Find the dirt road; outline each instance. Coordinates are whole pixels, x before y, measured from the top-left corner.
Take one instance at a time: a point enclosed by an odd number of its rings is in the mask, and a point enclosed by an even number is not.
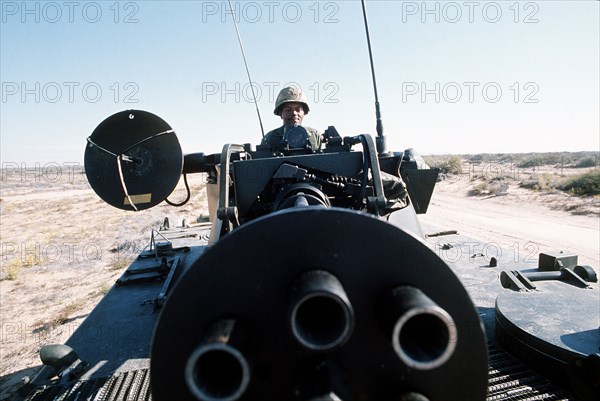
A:
[[[419,218],[424,223],[440,227],[445,230],[456,230],[479,241],[497,244],[518,256],[537,258],[539,252],[563,251],[579,254],[579,264],[588,264],[598,271],[600,264],[600,218],[599,214],[575,215],[567,211],[555,210],[559,202],[567,208],[565,204],[569,199],[563,194],[539,194],[516,186],[510,187],[507,193],[501,196],[467,196],[470,186],[467,181],[442,182],[436,187],[427,213]],[[595,202],[598,210],[597,202],[589,198],[588,202]],[[581,199],[572,199],[570,201],[577,202]]]

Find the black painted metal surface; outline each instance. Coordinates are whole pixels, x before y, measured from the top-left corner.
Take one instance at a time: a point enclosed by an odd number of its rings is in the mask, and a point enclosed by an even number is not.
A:
[[[162,312],[153,341],[151,365],[153,393],[156,400],[193,400],[186,374],[191,356],[203,343],[206,331],[213,322],[233,317],[250,325],[257,340],[254,349],[245,357],[253,367],[252,379],[240,400],[263,400],[308,399],[311,391],[335,392],[343,400],[378,400],[401,395],[408,391],[419,392],[432,400],[484,400],[487,387],[487,356],[485,339],[479,317],[465,290],[449,267],[423,243],[395,227],[369,215],[340,209],[299,208],[275,213],[238,228],[206,252],[178,283]],[[454,349],[447,359],[438,364],[409,366],[393,351],[392,338],[379,314],[384,296],[399,285],[418,288],[451,316],[458,334],[449,340]],[[345,344],[325,352],[315,352],[294,340],[289,315],[294,306],[292,286],[300,274],[314,269],[325,270],[337,277],[343,286],[354,311],[354,330]],[[418,335],[428,339],[429,314]]]

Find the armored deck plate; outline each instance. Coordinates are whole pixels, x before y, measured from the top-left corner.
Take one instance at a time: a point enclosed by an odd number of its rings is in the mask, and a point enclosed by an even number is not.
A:
[[[536,282],[537,290],[524,292],[505,290],[498,296],[496,304],[496,333],[499,344],[514,354],[528,361],[530,365],[545,375],[570,387],[582,398],[593,400],[595,394],[600,396],[600,386],[598,382],[600,375],[600,294],[597,284],[591,283],[589,288],[581,288],[559,281]]]
[[[446,235],[428,237],[428,242],[444,260],[448,262],[468,291],[485,325],[489,342],[505,349],[554,382],[567,389],[581,400],[597,400],[600,395],[599,384],[600,376],[600,290],[597,282],[588,282],[583,287],[577,283],[554,280],[544,281],[535,281],[535,289],[519,291],[503,287],[500,278],[505,271],[533,272],[538,270],[538,261],[534,258],[527,256],[522,259],[515,259],[516,251],[504,249],[495,244],[480,242],[448,230]],[[440,228],[424,226],[424,233],[438,233]]]

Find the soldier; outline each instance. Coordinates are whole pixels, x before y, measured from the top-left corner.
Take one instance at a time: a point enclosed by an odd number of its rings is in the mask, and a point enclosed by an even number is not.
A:
[[[301,89],[291,86],[282,89],[279,93],[275,103],[274,114],[280,116],[283,121],[283,126],[269,132],[264,137],[260,146],[268,147],[273,152],[280,150],[282,142],[287,144],[291,147],[302,148],[306,146],[308,141],[313,151],[320,149],[322,141],[322,136],[320,132],[313,128],[302,126],[301,124],[305,115],[309,113],[309,107],[305,96]],[[385,214],[404,207],[407,205],[407,190],[405,185],[401,178],[381,171],[382,182],[384,191],[387,201],[385,208]],[[295,127],[300,127],[304,129],[307,135],[304,139],[297,141],[287,134]]]
[[[300,88],[289,86],[282,89],[278,95],[275,104],[274,114],[280,116],[284,124],[280,127],[267,133],[263,139],[260,145],[268,145],[271,151],[277,151],[280,147],[282,140],[286,139],[286,134],[290,128],[301,126],[304,116],[309,113],[309,108],[306,97]],[[308,127],[303,126],[308,135],[308,140],[312,149],[317,151],[321,146],[321,134],[318,130]]]

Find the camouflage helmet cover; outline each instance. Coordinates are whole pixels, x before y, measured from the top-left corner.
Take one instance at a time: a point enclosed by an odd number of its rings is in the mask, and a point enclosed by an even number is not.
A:
[[[299,87],[289,86],[283,88],[279,93],[276,100],[275,105],[274,114],[280,116],[284,104],[292,102],[297,102],[302,104],[305,114],[308,114],[309,110],[307,99],[302,90]]]

